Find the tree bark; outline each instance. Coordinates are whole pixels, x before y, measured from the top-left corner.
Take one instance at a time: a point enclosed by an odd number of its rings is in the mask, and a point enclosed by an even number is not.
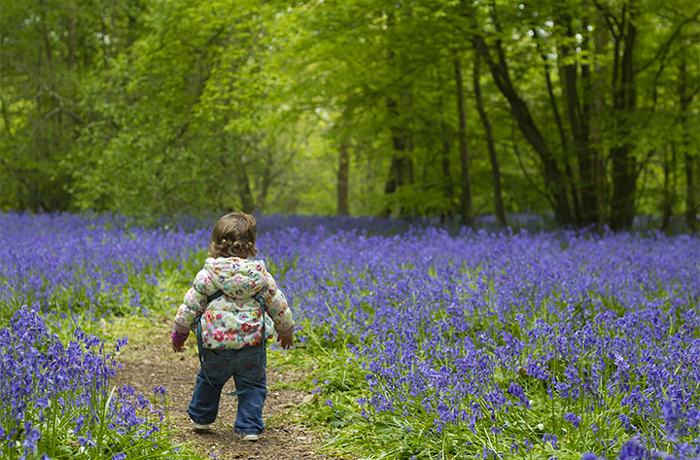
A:
[[[620,76],[620,80],[614,87],[614,107],[617,114],[616,136],[621,142],[610,149],[610,155],[612,163],[613,193],[611,207],[610,228],[617,231],[632,227],[635,211],[635,205],[637,166],[633,153],[633,143],[631,137],[631,119],[635,112],[637,99],[634,77],[635,73],[634,64],[634,53],[636,41],[636,28],[632,12],[626,4],[622,14],[622,33],[617,37],[616,49],[620,49],[624,40],[624,49],[621,59],[616,59],[620,66],[618,71],[613,73]]]
[[[339,145],[339,163],[337,175],[337,214],[342,215],[349,215],[349,180],[350,156],[348,143],[344,141]]]
[[[407,155],[408,151],[408,142],[406,129],[397,125],[399,116],[398,105],[394,99],[390,98],[387,101],[387,106],[393,119],[391,128],[392,136],[392,143],[394,152],[389,172],[389,176],[385,185],[385,194],[389,195],[397,192],[400,187],[412,183],[413,169],[413,164],[411,158]],[[406,216],[406,207],[400,202],[395,210],[398,216]],[[386,216],[391,215],[392,210],[387,208],[383,214]]]
[[[686,186],[686,207],[685,218],[689,229],[694,233],[700,232],[700,223],[698,219],[699,208],[698,199],[700,195],[700,168],[697,150],[693,150],[690,130],[692,129],[689,118],[689,107],[693,97],[692,91],[690,91],[686,59],[684,54],[681,59],[679,71],[679,92],[680,124],[682,135],[682,145],[685,163]]]
[[[664,185],[662,207],[662,220],[660,229],[663,231],[667,229],[670,223],[671,218],[673,214],[673,207],[676,201],[676,168],[677,158],[675,141],[671,146],[671,157],[670,162],[666,155],[664,155],[663,172],[664,170]]]
[[[539,156],[544,168],[544,178],[545,184],[554,204],[554,211],[559,224],[573,224],[573,218],[569,201],[566,190],[566,181],[546,140],[537,127],[527,105],[517,92],[510,77],[507,65],[500,42],[496,41],[496,50],[499,57],[498,62],[493,58],[483,37],[476,34],[474,41],[477,51],[486,59],[495,83],[509,103],[514,118],[522,134]]]
[[[402,124],[400,120],[399,102],[393,95],[389,95],[386,102],[388,111],[391,118],[390,125],[390,129],[392,134],[393,154],[388,178],[385,187],[385,195],[390,195],[397,192],[399,188],[412,182],[413,166],[411,158],[407,155],[409,148],[409,142],[407,130]],[[406,216],[406,207],[398,199],[396,208],[392,210],[390,204],[382,214],[386,216],[391,215],[392,211],[399,216]],[[402,70],[397,63],[397,59],[394,50],[390,47],[387,51],[387,59],[389,63],[389,67],[396,67]],[[395,24],[394,12],[390,11],[387,16],[387,24],[389,28],[393,28]],[[410,94],[408,94],[407,100],[410,102]],[[400,102],[405,103],[405,99]],[[403,96],[406,94],[399,93]]]
[[[685,153],[685,168],[687,185],[686,206],[686,211],[685,215],[687,224],[690,230],[694,233],[700,232],[700,223],[698,220],[698,196],[700,193],[700,180],[698,171],[699,167],[698,157],[693,155],[689,150],[690,146],[688,145],[688,149]]]
[[[485,58],[495,83],[510,105],[512,115],[523,135],[540,157],[544,171],[544,180],[548,195],[548,199],[553,205],[553,210],[557,219],[560,224],[570,224],[574,222],[569,201],[566,190],[566,180],[549,145],[535,123],[528,106],[518,93],[510,77],[507,59],[500,39],[494,40],[494,50],[497,57],[493,57],[484,37],[478,31],[478,24],[472,19],[470,35],[475,51]],[[462,15],[466,18],[474,17],[473,8],[466,0],[460,0]],[[498,33],[504,33],[499,22],[495,9],[495,3],[491,2],[491,13],[494,25]]]
[[[264,151],[265,158],[264,165],[260,170],[260,174],[256,178],[255,182],[258,192],[254,207],[259,213],[265,213],[269,192],[273,179],[272,165],[274,164],[274,160],[272,152],[270,148],[265,148]]]
[[[241,202],[241,211],[245,213],[252,214],[255,210],[255,200],[250,186],[250,182],[245,164],[242,161],[239,167],[239,195]]]
[[[454,220],[454,211],[453,204],[455,199],[454,195],[453,186],[449,156],[450,152],[450,144],[447,125],[443,120],[442,125],[443,138],[442,159],[442,170],[444,190],[445,198],[449,203],[447,210],[442,213],[441,217],[442,223],[446,220],[453,224]]]
[[[573,206],[574,216],[574,220],[576,224],[581,224],[581,207],[578,189],[577,187],[578,181],[574,175],[569,159],[570,148],[570,144],[558,106],[550,73],[550,68],[546,54],[540,50],[541,57],[544,63],[544,71],[550,103],[559,134],[561,145],[561,150],[564,154],[564,171],[566,174],[569,192]],[[566,76],[562,69],[566,66],[560,66],[560,80],[565,82]],[[559,52],[561,57],[569,52],[567,49],[560,47]],[[532,29],[535,38],[539,41],[539,35],[536,27]],[[575,84],[576,68],[574,65],[574,89],[575,91]],[[564,94],[566,94],[566,85],[564,85]],[[572,130],[576,128],[572,127]]]
[[[480,69],[480,57],[478,53],[474,54],[473,83],[477,110],[484,127],[491,166],[494,191],[494,203],[496,214],[500,227],[507,227],[508,225],[503,203],[501,187],[500,168],[495,149],[495,144],[491,124],[485,109],[481,90],[480,79],[481,74]]]
[[[595,197],[596,212],[595,213],[596,223],[601,229],[608,219],[606,214],[608,189],[607,177],[603,161],[604,156],[600,146],[603,144],[604,126],[602,122],[604,103],[603,96],[606,92],[606,76],[609,70],[599,62],[594,64],[593,72],[588,71],[584,79],[584,96],[585,100],[584,107],[585,111],[584,118],[588,120],[589,132],[589,151],[591,155],[592,166],[593,186]],[[594,55],[601,55],[606,52],[608,45],[608,38],[605,28],[605,20],[599,13],[595,18],[595,27],[593,49]]]
[[[596,163],[598,157],[596,148],[591,144],[591,127],[594,108],[594,99],[599,96],[594,93],[595,89],[592,79],[592,74],[590,70],[590,64],[581,64],[582,101],[577,117],[579,126],[574,135],[574,143],[577,153],[577,157],[580,180],[579,190],[581,202],[581,222],[584,226],[602,224],[597,188],[598,181]],[[572,104],[571,110],[577,107]],[[567,99],[571,97],[567,91]]]
[[[453,62],[457,101],[458,115],[458,135],[462,180],[461,205],[460,207],[462,224],[470,226],[473,224],[473,212],[469,153],[467,141],[467,129],[466,110],[464,96],[464,87],[462,75],[461,64],[459,57],[455,56]]]

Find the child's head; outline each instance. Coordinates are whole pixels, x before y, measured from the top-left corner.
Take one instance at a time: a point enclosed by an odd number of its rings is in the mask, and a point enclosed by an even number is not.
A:
[[[258,251],[255,246],[257,229],[255,220],[253,216],[240,212],[233,212],[220,218],[215,225],[212,231],[210,241],[209,252],[212,257],[234,257],[245,258],[256,255]]]

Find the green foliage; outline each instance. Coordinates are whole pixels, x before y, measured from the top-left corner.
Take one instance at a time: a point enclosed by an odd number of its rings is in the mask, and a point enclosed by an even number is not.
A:
[[[468,1],[328,1],[215,2],[133,0],[118,3],[94,0],[28,2],[3,0],[1,130],[3,136],[1,209],[61,210],[70,209],[117,210],[128,213],[215,212],[224,209],[329,214],[339,211],[340,191],[345,186],[351,214],[452,215],[460,213],[466,182],[460,140],[469,158],[472,208],[477,215],[494,213],[496,199],[487,139],[493,142],[507,212],[542,212],[553,208],[563,224],[606,223],[621,205],[618,195],[623,194],[632,213],[670,216],[697,213],[698,159],[698,25],[697,6],[688,0],[634,4],[630,2]],[[492,134],[485,128],[475,106],[471,67],[478,54],[483,61],[480,83]],[[456,68],[463,82],[464,126],[460,122]],[[625,49],[630,48],[632,72],[623,71]],[[348,164],[338,161],[342,149],[350,153]],[[623,173],[615,153],[628,163]],[[474,47],[483,38],[485,54]],[[565,207],[572,217],[560,215]]]

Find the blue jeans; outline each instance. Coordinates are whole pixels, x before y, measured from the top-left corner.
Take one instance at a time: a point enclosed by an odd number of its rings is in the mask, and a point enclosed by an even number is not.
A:
[[[264,429],[262,417],[262,412],[267,393],[265,369],[265,349],[260,345],[235,349],[213,349],[203,348],[202,365],[198,374],[195,388],[191,402],[188,409],[188,414],[194,423],[205,425],[215,421],[218,411],[222,388],[229,379],[233,376],[236,390],[243,392],[238,395],[238,408],[234,428],[235,432],[243,434],[260,434]],[[206,368],[206,377],[202,371]]]

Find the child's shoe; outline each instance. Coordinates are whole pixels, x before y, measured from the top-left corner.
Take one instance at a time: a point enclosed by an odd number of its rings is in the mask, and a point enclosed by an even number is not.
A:
[[[210,426],[209,424],[201,425],[203,424],[198,424],[193,422],[193,426],[195,431],[198,432],[207,432],[210,430]]]
[[[257,434],[244,434],[242,438],[243,441],[255,442],[259,440],[259,435]]]

